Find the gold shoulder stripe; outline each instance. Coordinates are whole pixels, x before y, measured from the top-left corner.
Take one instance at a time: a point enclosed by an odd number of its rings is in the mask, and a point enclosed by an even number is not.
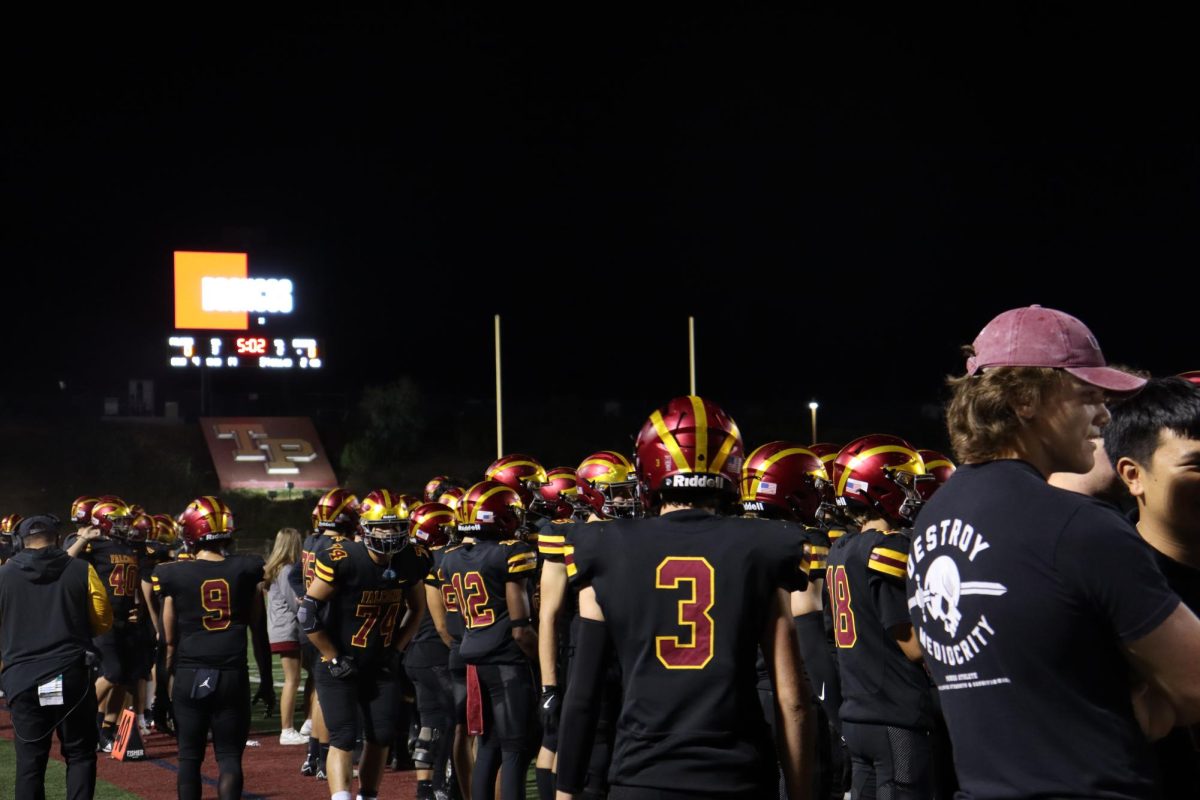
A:
[[[880,561],[872,560],[867,563],[868,568],[897,578],[906,578],[906,570],[890,565],[886,564]]]
[[[525,562],[520,564],[510,564],[508,570],[509,574],[515,574],[536,569],[536,563]]]
[[[560,545],[565,543],[566,539],[564,535],[541,534],[538,538],[539,544],[543,544]]]
[[[907,553],[880,546],[872,549],[872,556],[877,554],[882,557],[885,557],[899,562],[903,564],[907,564]]]

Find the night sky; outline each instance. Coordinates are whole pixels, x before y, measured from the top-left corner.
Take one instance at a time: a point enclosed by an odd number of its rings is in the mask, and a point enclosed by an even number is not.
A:
[[[1181,19],[1099,17],[1093,7],[1042,4],[1033,12],[995,6],[967,17],[787,8],[595,16],[447,10],[433,3],[378,16],[292,17],[265,25],[206,22],[193,29],[13,30],[7,40],[3,141],[6,349],[10,394],[114,390],[130,378],[154,378],[161,397],[188,401],[195,379],[167,368],[173,249],[248,251],[252,274],[288,274],[299,283],[295,329],[325,338],[328,368],[318,375],[223,375],[217,394],[265,393],[271,413],[309,413],[312,403],[352,402],[360,388],[409,374],[429,393],[486,418],[492,385],[492,313],[504,316],[506,396],[516,427],[560,420],[583,426],[608,403],[630,434],[653,407],[688,389],[686,317],[697,316],[699,392],[758,423],[747,444],[779,435],[807,439],[807,402],[815,396],[834,431],[931,429],[945,375],[962,369],[958,349],[1000,310],[1032,302],[1062,308],[1091,325],[1110,359],[1164,374],[1200,367],[1196,344],[1197,147],[1196,58]]]

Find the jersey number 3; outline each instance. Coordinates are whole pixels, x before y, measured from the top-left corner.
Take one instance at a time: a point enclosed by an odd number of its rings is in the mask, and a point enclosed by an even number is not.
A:
[[[703,557],[667,557],[659,565],[656,572],[656,590],[678,590],[690,583],[690,597],[678,600],[678,625],[689,630],[686,643],[678,636],[655,636],[657,659],[668,669],[702,669],[712,660],[714,651],[714,620],[709,614],[715,602],[715,573],[711,564]]]
[[[853,648],[857,640],[854,614],[851,605],[851,593],[845,567],[840,565],[828,569],[828,578],[827,583],[833,608],[832,614],[834,639],[838,647],[844,649]]]

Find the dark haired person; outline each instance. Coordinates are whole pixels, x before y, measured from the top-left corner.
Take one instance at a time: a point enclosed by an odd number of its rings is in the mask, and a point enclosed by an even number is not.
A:
[[[1085,473],[1094,466],[1094,440],[1110,420],[1106,398],[1139,390],[1146,380],[1107,366],[1095,338],[1080,321],[1060,311],[1035,306],[1007,311],[991,321],[973,342],[965,376],[952,379],[946,425],[961,467],[916,516],[908,562],[909,613],[935,682],[954,745],[962,798],[1068,797],[1144,798],[1155,796],[1153,765],[1146,732],[1161,736],[1173,723],[1200,720],[1200,623],[1166,584],[1148,547],[1111,505],[1047,484],[1053,472]],[[1137,679],[1147,683],[1130,692]]]
[[[1136,503],[1136,526],[1143,539],[1153,547],[1155,558],[1168,583],[1194,613],[1200,611],[1200,386],[1181,378],[1151,379],[1140,393],[1112,408],[1112,421],[1103,434],[1122,482]],[[1154,746],[1163,797],[1200,797],[1200,729],[1178,728]]]
[[[219,771],[218,796],[222,800],[241,798],[243,785],[242,758],[250,725],[250,694],[246,652],[247,630],[252,617],[265,611],[259,594],[264,572],[261,557],[226,554],[235,529],[234,517],[228,506],[217,497],[207,496],[194,500],[181,515],[182,535],[193,558],[157,565],[151,582],[161,602],[161,621],[166,653],[167,673],[173,675],[172,698],[179,746],[177,788],[179,800],[199,800],[202,793],[201,768],[210,734]]]
[[[16,758],[15,797],[41,800],[45,798],[45,773],[53,735],[56,730],[67,769],[67,797],[73,800],[92,798],[96,783],[97,703],[86,657],[92,638],[108,631],[113,621],[107,593],[94,569],[89,563],[69,557],[58,545],[58,519],[49,515],[36,515],[23,520],[16,531],[24,547],[0,568],[0,651],[5,655],[0,685],[6,695],[12,719]]]

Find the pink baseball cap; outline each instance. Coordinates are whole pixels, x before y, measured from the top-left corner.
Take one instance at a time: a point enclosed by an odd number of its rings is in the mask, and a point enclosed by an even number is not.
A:
[[[975,355],[967,359],[967,373],[973,375],[990,367],[1013,367],[1018,366],[1060,368],[1084,382],[1112,392],[1130,392],[1138,390],[1146,383],[1145,379],[1107,366],[1096,338],[1080,320],[1061,311],[1033,305],[1003,312],[986,325],[973,342]]]

